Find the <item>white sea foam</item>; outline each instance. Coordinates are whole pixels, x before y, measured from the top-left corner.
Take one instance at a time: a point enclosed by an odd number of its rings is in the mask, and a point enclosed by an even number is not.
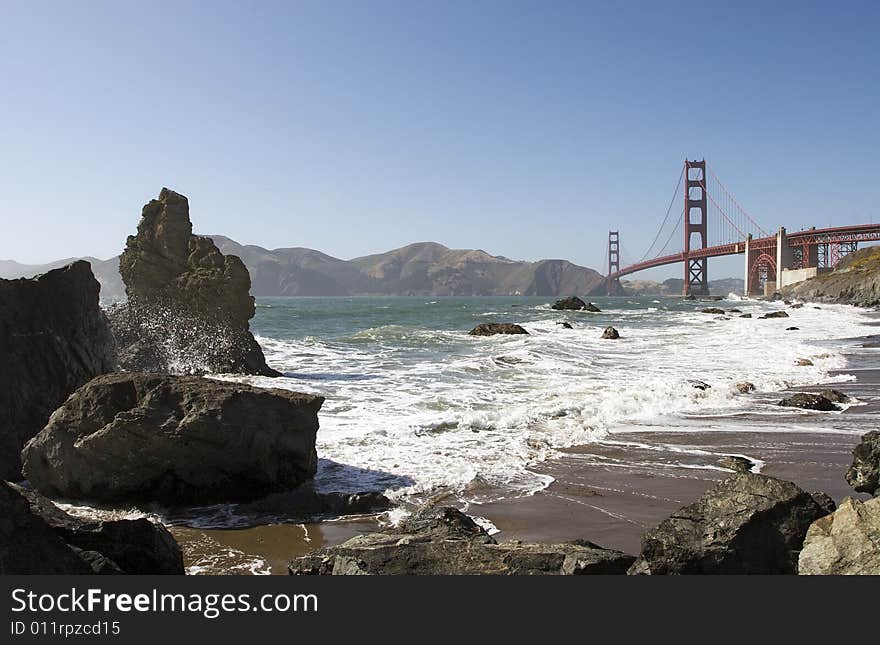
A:
[[[476,480],[525,494],[545,487],[550,479],[529,470],[535,463],[557,454],[558,449],[609,438],[619,428],[729,430],[733,426],[725,418],[745,415],[796,415],[792,410],[779,408],[767,393],[833,380],[828,371],[845,368],[844,343],[833,340],[867,334],[864,313],[854,308],[830,305],[787,310],[792,318],[761,320],[756,316],[783,305],[737,298],[736,306],[755,317],[722,319],[690,309],[642,301],[610,306],[601,314],[553,312],[545,303],[524,308],[494,307],[475,312],[475,318],[502,316],[527,328],[529,336],[469,337],[464,330],[438,330],[401,320],[333,337],[308,336],[290,339],[259,336],[269,363],[289,375],[280,379],[247,378],[250,382],[322,394],[327,399],[320,414],[319,453],[340,474],[333,483],[337,488],[348,478],[350,488],[381,485],[391,497],[424,492],[443,487],[460,491]],[[756,395],[737,395],[731,384],[745,380],[756,384]],[[617,327],[623,338],[613,342],[598,338],[608,323]],[[703,392],[690,386],[689,380],[700,380],[712,386]],[[564,315],[575,327],[563,330],[556,323]],[[811,358],[813,366],[798,367],[800,358]]]

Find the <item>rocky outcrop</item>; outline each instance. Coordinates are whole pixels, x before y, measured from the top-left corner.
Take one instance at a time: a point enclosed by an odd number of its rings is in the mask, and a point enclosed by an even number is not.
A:
[[[235,513],[239,515],[247,515],[256,523],[262,523],[258,518],[265,518],[265,523],[277,523],[279,518],[290,520],[302,520],[353,515],[374,514],[389,510],[392,505],[391,501],[381,493],[375,492],[342,493],[338,492],[322,493],[317,491],[309,484],[305,484],[293,490],[279,493],[274,493],[255,501],[235,505]]]
[[[249,321],[255,314],[254,298],[249,293],[251,277],[239,257],[222,255],[210,238],[193,235],[187,198],[163,187],[158,199],[144,206],[136,237],[131,235],[118,262],[129,302],[115,308],[110,317],[120,349],[120,365],[125,370],[170,373],[228,372],[275,376],[280,374],[267,366],[262,351],[249,330]]]
[[[85,521],[64,512],[47,499],[33,491],[0,482],[0,574],[120,574],[184,574],[182,552],[166,528],[147,520]]]
[[[746,381],[742,381],[734,384],[733,387],[738,393],[743,394],[747,394],[755,391],[756,387],[753,383]]]
[[[773,574],[796,573],[799,553],[809,526],[829,511],[827,497],[817,498],[789,482],[757,474],[737,474],[715,485],[694,503],[682,508],[644,536],[642,553],[629,572],[633,574]]]
[[[834,513],[816,520],[809,528],[799,558],[799,573],[803,575],[880,575],[880,498],[874,498],[864,502],[846,497]]]
[[[726,313],[723,309],[715,307],[709,307],[701,310],[701,313],[722,315]]]
[[[784,318],[788,318],[789,314],[784,311],[780,310],[778,311],[772,312],[759,316],[759,319],[769,319]]]
[[[33,486],[44,494],[72,499],[108,502],[158,502],[168,505],[196,504],[257,499],[270,493],[289,490],[315,475],[317,461],[315,442],[322,397],[274,389],[264,389],[200,377],[139,374],[113,374],[97,378],[83,386],[54,413],[45,428],[27,444],[22,454],[25,474]]]
[[[858,492],[868,493],[880,497],[880,431],[872,431],[863,435],[860,442],[853,451],[853,461],[846,474],[846,481]]]
[[[489,336],[499,334],[521,335],[524,334],[528,335],[528,333],[524,328],[517,324],[505,323],[481,323],[472,329],[468,334],[474,336]]]
[[[569,322],[565,321],[557,321],[557,323],[556,324],[560,326],[564,329],[573,329],[573,327]]]
[[[601,309],[592,303],[588,303],[575,296],[572,296],[558,300],[550,307],[555,310],[581,310],[596,313],[601,312]]]
[[[619,332],[613,327],[610,326],[605,328],[602,334],[601,339],[619,339],[620,337]]]
[[[400,527],[356,537],[338,546],[321,549],[290,563],[289,570],[292,575],[326,574],[345,575],[548,575],[623,574],[634,560],[632,556],[606,549],[585,541],[562,544],[526,544],[518,542],[498,543],[469,517],[452,508],[431,508],[420,512],[403,522]]]
[[[810,302],[820,302],[839,303],[867,307],[875,307],[880,305],[880,247],[874,246],[865,248],[850,254],[842,259],[835,270],[787,287],[782,290],[786,297],[791,297]]]
[[[821,394],[797,393],[778,402],[778,406],[791,407],[795,407],[804,409],[823,411],[833,411],[840,410],[840,407]]]
[[[107,321],[98,304],[99,287],[87,262],[79,261],[31,279],[0,280],[0,479],[19,480],[21,471],[20,452],[25,443],[43,427],[51,414],[75,389],[94,377],[112,370],[115,362],[112,337]]]

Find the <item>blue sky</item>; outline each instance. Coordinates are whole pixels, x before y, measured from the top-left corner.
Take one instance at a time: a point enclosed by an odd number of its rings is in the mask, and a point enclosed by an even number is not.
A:
[[[557,256],[600,268],[609,227],[619,228],[627,254],[640,257],[664,215],[685,156],[708,159],[725,184],[766,229],[865,222],[880,218],[880,82],[880,4],[871,2],[411,2],[44,2],[0,2],[0,226],[0,257],[35,263],[72,255],[114,256],[134,231],[142,205],[165,185],[188,196],[196,230],[268,247],[307,246],[347,259],[426,239],[526,260]],[[739,261],[718,262],[712,276],[739,274]],[[644,277],[679,275],[678,267]]]

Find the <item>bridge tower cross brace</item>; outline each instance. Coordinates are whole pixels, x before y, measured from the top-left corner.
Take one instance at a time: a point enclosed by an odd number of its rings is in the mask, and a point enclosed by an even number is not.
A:
[[[699,236],[697,249],[706,248],[708,244],[707,227],[707,219],[708,213],[706,187],[706,160],[692,161],[685,159],[684,222],[684,235],[685,275],[683,295],[709,295],[707,268],[707,258],[691,258],[693,235]]]

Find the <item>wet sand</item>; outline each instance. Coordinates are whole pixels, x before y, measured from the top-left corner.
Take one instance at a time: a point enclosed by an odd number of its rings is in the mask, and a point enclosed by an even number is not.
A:
[[[698,459],[669,450],[646,449],[600,443],[571,449],[564,458],[546,463],[536,470],[556,478],[548,488],[532,496],[482,504],[471,504],[467,512],[486,517],[500,530],[495,539],[554,542],[583,539],[634,554],[639,552],[642,534],[681,507],[699,498],[715,482],[731,475],[730,471],[688,467],[707,462],[706,456]],[[763,460],[762,473],[795,482],[807,491],[824,491],[838,503],[845,497],[868,498],[853,491],[844,478],[860,435],[833,429],[825,416],[792,414],[772,419],[743,416],[743,426],[767,426],[755,431],[727,430],[641,433],[636,431],[614,433],[613,440],[646,444],[656,448],[657,443],[704,450],[708,453],[746,455]],[[880,370],[849,369],[842,372],[857,375],[858,381],[832,386],[867,403],[850,409],[837,416],[857,416],[863,433],[873,428],[880,405]],[[784,429],[789,422],[804,426],[805,422],[816,427],[804,433],[785,431],[774,433],[774,429]],[[811,387],[797,391],[819,391],[825,387]]]
[[[267,574],[286,575],[288,562],[293,558],[306,554],[315,549],[341,543],[358,534],[374,531],[378,528],[375,517],[368,517],[303,524],[274,524],[242,529],[200,529],[181,526],[172,527],[171,532],[182,548],[187,572],[192,574],[209,575],[231,574],[240,575]]]

